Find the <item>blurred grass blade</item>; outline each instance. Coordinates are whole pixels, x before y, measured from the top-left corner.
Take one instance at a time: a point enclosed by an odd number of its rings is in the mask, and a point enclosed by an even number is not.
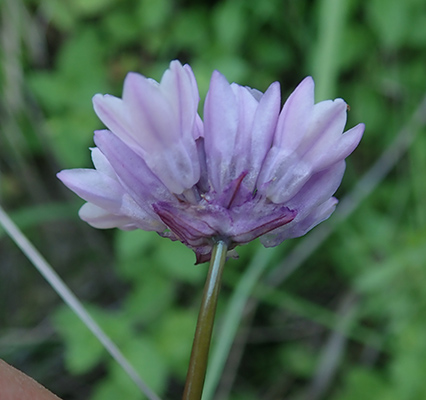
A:
[[[72,219],[76,220],[78,217],[78,210],[81,205],[78,203],[61,203],[49,202],[49,203],[33,205],[26,207],[22,207],[18,210],[9,213],[10,217],[21,230],[24,230],[33,227],[38,226],[39,224],[66,218],[67,219]],[[0,240],[7,234],[0,224]]]
[[[339,52],[344,31],[348,12],[349,1],[345,0],[322,0],[320,3],[320,9],[318,15],[318,39],[317,43],[314,47],[311,66],[316,84],[316,100],[319,101],[335,97],[337,77],[339,70]]]
[[[118,363],[146,396],[150,400],[160,400],[158,396],[143,382],[139,375],[112,341],[104,332],[101,328],[93,319],[84,308],[82,304],[70,290],[47,262],[8,216],[0,205],[0,223],[11,238],[63,300],[76,314],[80,319],[96,337],[102,344],[109,353]]]

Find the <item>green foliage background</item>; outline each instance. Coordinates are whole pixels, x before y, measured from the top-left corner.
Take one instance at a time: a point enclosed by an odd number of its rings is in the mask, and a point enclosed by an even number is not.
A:
[[[213,70],[218,69],[230,80],[263,90],[273,81],[280,80],[284,99],[307,74],[315,78],[317,99],[343,97],[350,105],[348,128],[362,121],[368,126],[360,147],[349,159],[345,179],[338,193],[342,206],[356,206],[351,214],[339,213],[305,237],[265,251],[256,242],[239,249],[240,259],[228,261],[218,314],[215,356],[227,348],[219,339],[233,343],[215,398],[235,400],[246,399],[418,400],[426,397],[426,191],[424,176],[426,169],[425,107],[426,79],[426,3],[422,0],[212,0],[203,2],[192,0],[1,0],[0,135],[1,203],[113,338],[150,386],[166,399],[180,399],[207,265],[193,266],[194,256],[183,246],[144,232],[96,231],[77,219],[77,208],[83,203],[58,183],[54,174],[64,168],[89,167],[92,131],[102,127],[91,108],[91,97],[96,93],[120,94],[124,77],[131,69],[158,80],[172,58],[192,65],[203,97]],[[42,382],[64,399],[141,399],[141,395],[81,323],[60,302],[53,291],[0,230],[0,356]],[[224,322],[233,300],[244,304],[251,295],[233,327]],[[390,149],[395,150],[386,158],[379,157]]]

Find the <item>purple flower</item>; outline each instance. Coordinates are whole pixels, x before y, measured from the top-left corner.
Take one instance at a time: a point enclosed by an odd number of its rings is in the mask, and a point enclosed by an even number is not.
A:
[[[259,237],[266,247],[275,246],[286,239],[301,236],[332,214],[338,201],[333,196],[343,177],[346,157],[357,147],[365,127],[361,124],[344,133],[347,107],[342,98],[314,104],[314,83],[311,77],[304,79],[290,96],[280,112],[280,87],[276,81],[264,93],[229,82],[218,71],[213,73],[204,108],[204,123],[197,113],[199,97],[196,81],[190,66],[173,61],[159,83],[136,73],[129,73],[125,80],[122,99],[107,95],[95,95],[93,101],[96,113],[109,130],[95,131],[92,159],[95,169],[62,170],[58,175],[62,182],[86,201],[79,213],[81,218],[96,228],[142,229],[156,231],[162,236],[180,241],[195,251],[198,263],[209,260],[214,242],[219,239],[227,240],[230,249]]]

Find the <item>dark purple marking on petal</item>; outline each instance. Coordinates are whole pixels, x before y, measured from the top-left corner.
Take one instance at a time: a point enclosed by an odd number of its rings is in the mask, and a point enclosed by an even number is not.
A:
[[[196,265],[209,261],[211,257],[213,245],[213,236],[204,236],[204,234],[191,226],[186,222],[176,216],[176,210],[175,210],[167,204],[154,204],[153,207],[156,211],[162,220],[168,227],[170,231],[159,232],[159,235],[165,238],[168,238],[173,241],[179,240],[188,247],[193,250],[196,256]]]
[[[239,210],[231,215],[239,222],[235,227],[235,233],[231,236],[231,240],[239,244],[247,243],[273,230],[290,223],[297,216],[297,211],[288,209],[289,207],[273,205],[269,208],[266,204],[260,205],[259,203],[259,207],[251,207],[251,210],[244,206]]]
[[[248,172],[244,171],[240,176],[229,183],[222,193],[216,196],[212,202],[213,203],[227,209],[230,209],[236,199],[241,186],[243,180]]]
[[[196,247],[211,242],[216,233],[212,227],[204,221],[195,219],[193,224],[188,223],[187,219],[188,215],[185,215],[185,211],[182,211],[166,202],[159,202],[152,205],[154,210],[167,227],[184,243],[192,247]]]
[[[209,190],[210,186],[208,180],[208,176],[206,160],[206,155],[204,145],[204,139],[203,137],[199,137],[196,141],[196,146],[197,148],[200,165],[200,179],[196,185],[201,193],[205,193]]]
[[[210,261],[212,252],[211,251],[208,253],[204,254],[200,252],[196,252],[196,261],[195,265],[200,264]]]

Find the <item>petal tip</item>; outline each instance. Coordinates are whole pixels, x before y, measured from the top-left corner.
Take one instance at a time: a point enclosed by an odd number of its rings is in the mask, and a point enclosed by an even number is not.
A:
[[[275,96],[281,96],[281,86],[279,82],[278,81],[274,81],[276,82],[271,83],[267,89],[264,94],[269,93],[270,93]]]
[[[313,78],[310,76],[308,76],[302,80],[297,86],[294,90],[289,97],[289,99],[291,98],[295,98],[300,100],[303,99],[309,103],[313,106],[314,102],[314,96],[315,84]]]
[[[360,123],[354,128],[358,128],[361,132],[362,133],[364,133],[365,129],[365,123]]]
[[[217,70],[214,70],[211,77],[211,84],[215,83],[213,82],[218,82],[225,83],[229,85],[229,83],[227,79],[226,79],[224,75]]]
[[[312,76],[307,76],[301,81],[296,89],[302,87],[307,88],[305,89],[310,89],[313,91],[315,86],[315,82]]]
[[[183,65],[182,64],[179,60],[175,59],[170,62],[169,67],[170,70],[175,69],[183,69]]]
[[[104,103],[106,96],[106,95],[98,93],[99,94],[95,94],[92,98],[92,104],[95,111],[97,114],[97,111],[101,108]]]

